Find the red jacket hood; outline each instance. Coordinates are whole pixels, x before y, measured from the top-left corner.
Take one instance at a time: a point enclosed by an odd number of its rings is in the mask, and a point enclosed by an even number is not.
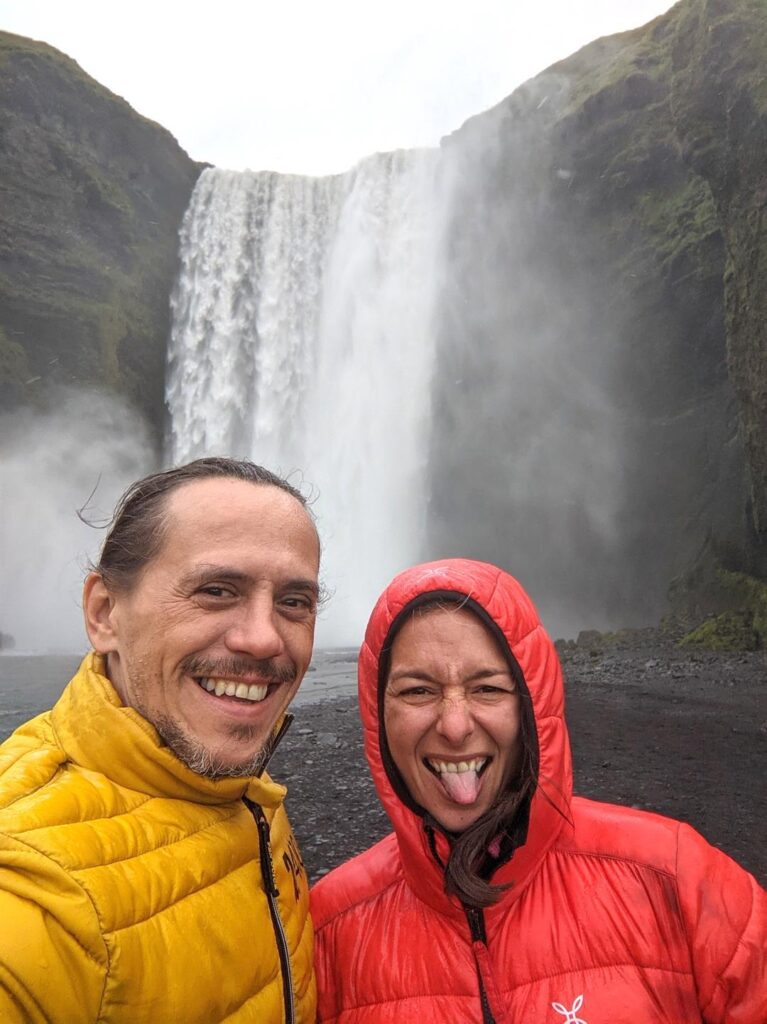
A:
[[[405,878],[422,899],[441,913],[463,914],[456,901],[445,897],[442,872],[431,853],[421,818],[402,803],[392,787],[382,761],[379,738],[378,689],[379,663],[384,643],[398,614],[419,596],[436,591],[448,591],[469,597],[496,623],[521,671],[531,698],[539,749],[538,787],[532,801],[526,841],[492,877],[495,883],[513,883],[503,898],[488,911],[489,916],[518,896],[561,829],[569,823],[572,774],[569,741],[563,716],[564,698],[562,674],[555,648],[541,624],[531,600],[514,578],[493,565],[464,559],[451,559],[414,566],[397,576],[382,594],[372,613],[361,650],[358,669],[360,710],[363,724],[365,750],[377,791],[396,832]],[[447,855],[447,839],[438,834],[439,852],[444,859]]]

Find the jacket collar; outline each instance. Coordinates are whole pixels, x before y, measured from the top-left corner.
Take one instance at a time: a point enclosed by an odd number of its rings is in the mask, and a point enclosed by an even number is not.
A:
[[[489,564],[459,558],[417,566],[399,575],[383,594],[372,614],[361,651],[358,670],[360,705],[366,752],[376,789],[396,832],[404,875],[410,887],[428,904],[441,913],[464,916],[458,902],[445,896],[443,874],[433,854],[421,817],[403,803],[394,791],[383,764],[379,738],[378,677],[382,649],[393,623],[400,611],[424,594],[442,590],[467,595],[493,619],[520,668],[531,698],[539,749],[538,787],[532,800],[526,840],[492,876],[495,883],[512,883],[503,898],[487,911],[489,919],[515,899],[534,874],[550,846],[571,817],[572,773],[569,741],[563,715],[564,693],[562,674],[557,654],[528,596],[511,576]],[[436,850],[444,863],[449,851],[446,836],[436,834]]]
[[[103,657],[93,652],[87,656],[51,712],[52,724],[58,740],[70,761],[85,769],[100,773],[118,785],[154,797],[178,799],[205,804],[223,804],[236,801],[246,795],[256,803],[269,808],[278,807],[287,791],[266,776],[254,779],[230,778],[212,781],[188,769],[162,741],[153,726],[134,709],[123,705],[105,673]]]

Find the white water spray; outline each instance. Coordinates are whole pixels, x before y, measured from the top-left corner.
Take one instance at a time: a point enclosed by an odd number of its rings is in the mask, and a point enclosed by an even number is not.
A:
[[[245,455],[313,489],[323,546],[323,577],[335,595],[320,627],[319,642],[329,645],[357,643],[376,595],[395,572],[421,557],[426,496],[426,468],[431,410],[430,387],[435,348],[434,306],[439,278],[443,205],[440,199],[439,153],[426,151],[378,155],[366,160],[344,176],[318,178],[205,170],[197,185],[181,233],[181,271],[172,299],[174,320],[169,348],[168,401],[171,414],[171,458],[175,463],[206,454]]]
[[[3,515],[0,519],[0,559],[5,584],[0,595],[0,650],[10,646],[16,653],[83,652],[87,647],[81,605],[82,583],[88,561],[96,561],[105,533],[86,524],[106,526],[119,495],[131,482],[151,471],[155,458],[148,431],[142,419],[112,394],[64,388],[57,390],[55,405],[48,413],[24,409],[0,416],[0,434],[4,441],[0,475]],[[77,517],[80,508],[85,521]]]

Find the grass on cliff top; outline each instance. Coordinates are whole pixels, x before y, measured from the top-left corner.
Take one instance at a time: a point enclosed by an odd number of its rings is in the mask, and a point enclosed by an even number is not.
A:
[[[107,89],[86,73],[75,60],[47,43],[0,30],[0,73],[4,64],[11,58],[21,55],[26,55],[64,67],[67,75],[79,78],[91,88],[95,88],[101,91],[106,95],[119,99]]]
[[[124,98],[113,92],[91,76],[71,57],[47,43],[0,30],[0,80],[6,63],[14,58],[25,57],[45,62],[56,69],[67,78],[78,80],[90,91],[99,94],[106,100],[118,105],[132,118],[145,124],[150,124],[177,143],[169,130],[157,122],[140,114]],[[205,165],[199,164],[200,168]]]
[[[730,63],[726,70],[732,71],[741,87],[745,87],[760,112],[767,115],[767,2],[763,0],[729,0],[728,9],[706,27],[709,34],[722,40],[722,48],[729,51]]]
[[[678,26],[676,73],[683,91],[698,91],[705,82],[718,90],[726,89],[728,106],[741,95],[747,94],[761,115],[767,114],[767,4],[762,0],[684,0],[673,9],[679,13]]]
[[[548,71],[561,74],[570,79],[570,93],[567,106],[563,111],[564,117],[577,112],[583,105],[599,101],[600,93],[606,97],[616,89],[624,93],[628,85],[641,84],[641,78],[651,83],[668,78],[670,73],[670,53],[667,41],[673,33],[678,6],[637,28],[597,39],[570,56],[552,66]]]

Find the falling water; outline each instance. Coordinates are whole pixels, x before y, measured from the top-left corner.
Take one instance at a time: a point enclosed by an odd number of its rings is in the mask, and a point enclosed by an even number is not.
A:
[[[198,182],[181,232],[181,268],[174,294],[167,395],[171,418],[171,458],[175,463],[204,454],[246,455],[313,491],[323,544],[324,579],[334,595],[320,628],[320,641],[327,645],[356,643],[376,595],[392,574],[421,555],[426,497],[426,463],[431,413],[430,388],[435,346],[434,314],[442,217],[438,154],[429,150],[372,156],[345,175],[318,178],[207,169]]]

